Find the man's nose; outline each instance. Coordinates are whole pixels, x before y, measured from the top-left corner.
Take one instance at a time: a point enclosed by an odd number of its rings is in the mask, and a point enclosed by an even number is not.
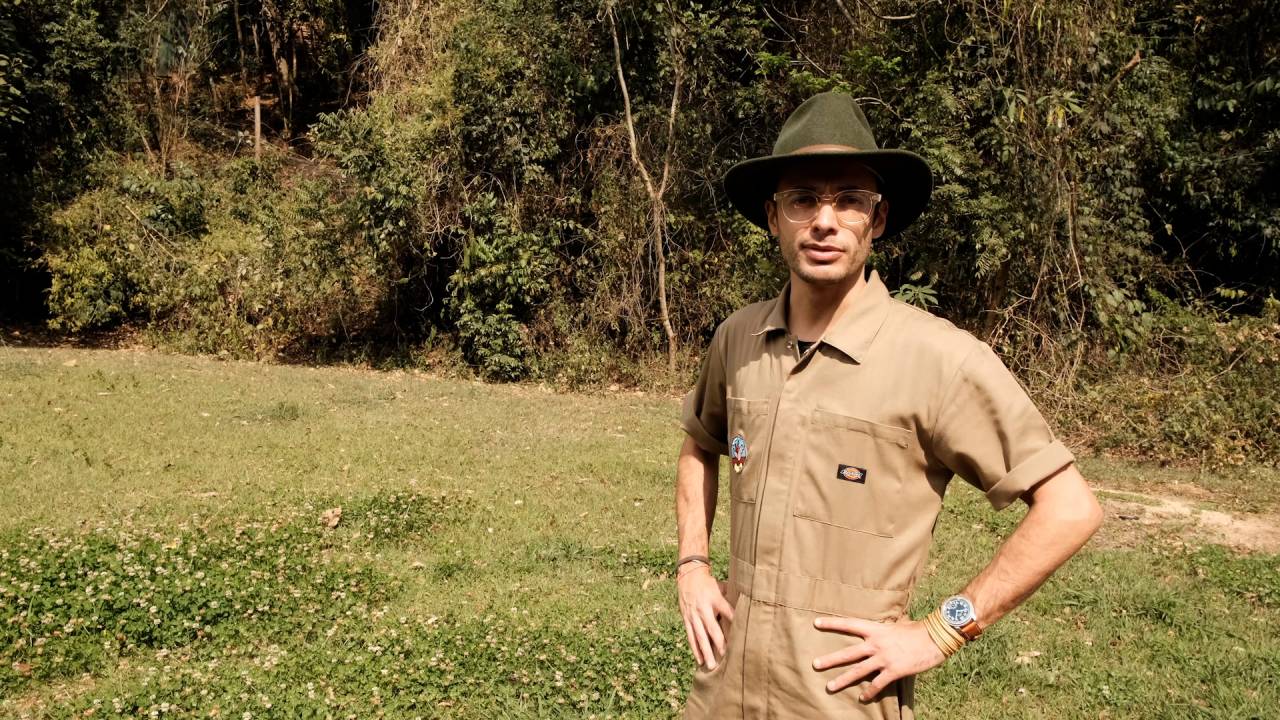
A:
[[[823,200],[819,200],[818,208],[812,223],[814,229],[821,231],[835,230],[838,229],[838,225],[834,202],[828,202]]]

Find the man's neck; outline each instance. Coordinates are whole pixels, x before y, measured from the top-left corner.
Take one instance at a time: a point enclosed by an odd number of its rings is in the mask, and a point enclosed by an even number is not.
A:
[[[865,267],[847,282],[835,285],[813,285],[802,280],[792,273],[787,309],[787,321],[790,331],[797,339],[808,342],[819,340],[834,320],[849,310],[857,293],[866,284]]]

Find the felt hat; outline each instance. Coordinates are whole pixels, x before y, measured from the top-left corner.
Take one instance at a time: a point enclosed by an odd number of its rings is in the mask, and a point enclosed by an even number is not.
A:
[[[850,95],[828,91],[811,97],[793,111],[779,133],[771,155],[747,160],[734,165],[725,176],[724,185],[731,202],[749,221],[768,230],[765,202],[775,193],[778,180],[786,168],[797,160],[816,156],[842,158],[864,165],[879,176],[881,193],[890,205],[883,239],[902,231],[924,211],[932,191],[932,174],[926,161],[917,154],[905,150],[879,149],[864,113]]]

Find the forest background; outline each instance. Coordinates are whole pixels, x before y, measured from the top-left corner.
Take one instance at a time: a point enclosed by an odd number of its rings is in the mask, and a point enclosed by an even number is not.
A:
[[[898,297],[951,319],[993,344],[1076,447],[1215,468],[1280,462],[1280,301],[1276,301],[1280,232],[1280,3],[1273,0],[1089,1],[968,0],[696,3],[514,0],[0,0],[0,319],[74,335],[126,326],[176,350],[283,361],[405,363],[499,380],[679,388],[688,385],[710,332],[736,307],[775,295],[786,275],[772,241],[730,209],[719,181],[735,161],[765,153],[789,111],[814,92],[838,88],[859,97],[883,146],[919,151],[935,169],[935,196],[925,216],[901,237],[878,244],[871,260]],[[255,150],[254,97],[260,100],[265,141]]]

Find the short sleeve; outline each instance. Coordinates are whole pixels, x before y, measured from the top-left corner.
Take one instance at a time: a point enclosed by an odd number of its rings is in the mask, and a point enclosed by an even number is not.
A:
[[[980,342],[968,355],[945,391],[931,438],[934,455],[952,471],[985,493],[989,502],[998,510],[1006,507],[1035,485],[1073,462],[1074,456],[1053,434],[1052,430],[1020,384],[989,346]]]
[[[727,410],[723,326],[715,333],[703,360],[696,385],[684,398],[681,423],[682,427],[703,450],[721,455],[728,455],[727,438]]]

